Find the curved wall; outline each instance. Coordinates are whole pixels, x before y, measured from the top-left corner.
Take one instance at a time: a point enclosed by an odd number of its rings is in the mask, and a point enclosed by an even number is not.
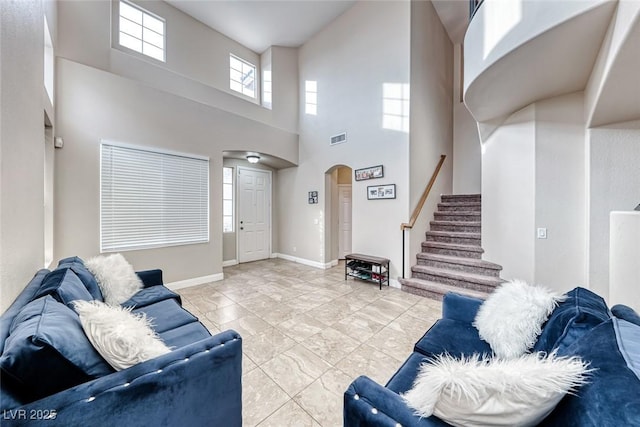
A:
[[[482,5],[470,23],[465,38],[464,85],[465,103],[476,120],[482,122],[508,115],[536,101],[582,90],[586,85],[608,27],[616,3],[606,0],[548,2],[544,1],[495,1],[487,0]]]

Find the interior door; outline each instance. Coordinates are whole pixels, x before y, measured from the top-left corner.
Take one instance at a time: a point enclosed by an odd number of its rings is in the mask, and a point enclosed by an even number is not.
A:
[[[339,214],[338,218],[339,240],[339,258],[344,259],[346,255],[352,253],[352,189],[351,185],[338,185],[338,192]]]
[[[238,167],[238,252],[239,262],[249,262],[269,258],[271,250],[271,173],[267,171]]]

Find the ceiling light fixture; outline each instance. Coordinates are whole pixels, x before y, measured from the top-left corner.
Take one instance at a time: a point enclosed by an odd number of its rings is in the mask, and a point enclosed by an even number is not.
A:
[[[255,154],[249,154],[251,155],[247,155],[246,158],[248,162],[254,164],[259,162],[260,158],[260,156]]]

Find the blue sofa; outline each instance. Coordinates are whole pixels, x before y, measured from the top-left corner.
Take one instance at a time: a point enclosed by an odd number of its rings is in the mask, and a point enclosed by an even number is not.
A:
[[[618,305],[609,310],[601,297],[583,288],[576,288],[567,293],[567,299],[557,307],[546,322],[533,350],[549,352],[557,348],[560,356],[576,355],[588,361],[595,370],[591,375],[590,382],[578,389],[576,393],[566,395],[554,410],[541,424],[545,426],[579,427],[640,426],[640,316],[629,307]],[[471,326],[482,300],[449,293],[443,299],[443,317],[435,323],[415,345],[414,351],[384,387],[365,376],[358,377],[344,393],[344,427],[378,426],[405,427],[450,426],[436,417],[421,418],[414,415],[399,395],[411,388],[421,363],[428,362],[429,357],[447,352],[454,356],[470,355],[474,353],[492,355],[491,347],[479,338],[477,329]]]
[[[40,270],[0,319],[0,363],[2,378],[0,389],[0,425],[5,426],[41,425],[70,427],[77,426],[242,426],[241,387],[242,339],[236,332],[230,330],[212,336],[196,317],[181,307],[181,298],[163,285],[161,270],[137,272],[145,287],[122,305],[153,319],[153,327],[160,337],[173,351],[116,373],[95,351],[82,331],[78,316],[71,307],[74,299],[103,299],[97,283],[80,258],[74,257],[61,260],[56,270]]]

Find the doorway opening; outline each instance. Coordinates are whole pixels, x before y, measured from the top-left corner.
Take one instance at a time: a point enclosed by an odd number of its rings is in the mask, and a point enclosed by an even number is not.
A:
[[[325,210],[325,260],[329,260],[333,263],[344,258],[348,254],[352,253],[352,168],[345,165],[336,165],[325,172]]]

